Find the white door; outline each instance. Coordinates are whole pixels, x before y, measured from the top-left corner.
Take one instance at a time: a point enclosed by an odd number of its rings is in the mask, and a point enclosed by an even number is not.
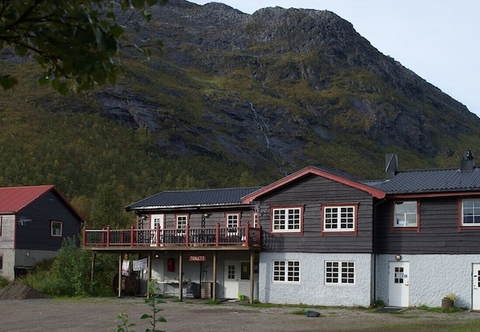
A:
[[[480,264],[473,264],[472,283],[472,310],[480,310]]]
[[[409,284],[410,286],[409,277],[410,279],[409,270],[409,262],[389,262],[389,298],[388,305],[398,307],[409,307]]]
[[[237,298],[239,290],[240,272],[240,263],[232,261],[225,261],[225,271],[224,269],[225,276],[225,283],[224,288],[225,286],[224,298]]]
[[[156,231],[158,225],[160,229],[160,236],[159,243],[161,243],[161,236],[165,227],[165,216],[162,214],[154,214],[156,215],[151,215],[150,224],[151,233],[150,236],[150,242],[152,246],[156,245],[157,241],[157,235]]]

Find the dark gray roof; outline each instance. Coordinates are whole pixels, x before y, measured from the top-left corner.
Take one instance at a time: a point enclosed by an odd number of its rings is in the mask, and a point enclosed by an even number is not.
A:
[[[480,168],[474,167],[472,171],[460,171],[460,169],[434,169],[420,170],[400,171],[391,179],[379,182],[364,182],[368,185],[384,191],[388,194],[422,193],[435,192],[447,192],[470,191],[480,191]]]
[[[216,206],[232,205],[241,204],[241,198],[261,188],[262,187],[246,187],[242,188],[230,188],[216,189],[194,190],[170,191],[164,191],[134,203],[126,207],[127,211],[132,210],[153,209],[187,207]]]

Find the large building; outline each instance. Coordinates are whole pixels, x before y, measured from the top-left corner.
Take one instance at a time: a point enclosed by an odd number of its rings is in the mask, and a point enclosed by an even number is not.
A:
[[[368,306],[379,300],[390,306],[411,306],[416,305],[439,306],[444,296],[453,293],[456,297],[456,305],[480,310],[480,248],[477,244],[480,237],[480,169],[475,166],[471,152],[467,152],[458,168],[399,171],[396,154],[386,156],[386,178],[378,181],[363,181],[339,172],[313,167],[303,169],[264,187],[197,190],[187,191],[165,191],[132,204],[126,209],[137,213],[137,226],[127,230],[86,230],[84,234],[85,247],[98,252],[139,253],[146,263],[135,270],[144,279],[155,279],[163,292],[183,297],[194,283],[198,286],[195,296],[222,298],[244,297],[270,303],[301,303],[315,305]]]

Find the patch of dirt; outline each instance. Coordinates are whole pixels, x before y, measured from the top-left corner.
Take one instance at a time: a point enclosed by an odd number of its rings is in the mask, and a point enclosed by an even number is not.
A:
[[[170,332],[324,332],[374,332],[397,331],[480,331],[480,314],[467,311],[448,313],[441,313],[409,308],[394,314],[390,313],[381,313],[367,309],[323,307],[313,309],[320,313],[320,317],[308,317],[304,307],[280,306],[260,308],[245,306],[240,303],[223,302],[217,305],[206,304],[205,301],[188,299],[181,303],[172,298],[158,305],[157,309],[162,310],[157,314],[168,321],[155,327]],[[151,314],[151,308],[146,305],[143,298],[131,297],[122,298],[92,298],[13,300],[0,301],[0,331],[5,332],[100,332],[111,331],[123,323],[115,319],[120,311],[128,314],[128,322],[136,324],[134,331],[144,331],[152,327],[149,320],[140,318],[145,314]]]
[[[39,292],[32,287],[24,283],[18,282],[12,283],[0,290],[0,300],[18,300],[35,299],[39,299],[48,298],[48,296],[44,294]]]

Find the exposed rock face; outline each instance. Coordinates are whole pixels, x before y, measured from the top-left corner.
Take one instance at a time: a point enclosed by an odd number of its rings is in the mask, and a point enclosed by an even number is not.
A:
[[[280,170],[285,165],[295,168],[302,164],[324,163],[321,154],[306,153],[307,147],[353,144],[360,154],[374,146],[379,150],[393,147],[411,151],[422,157],[432,158],[440,154],[451,154],[453,149],[443,143],[459,141],[459,135],[477,135],[480,120],[465,107],[389,57],[382,54],[356,32],[351,24],[330,11],[266,8],[249,15],[217,2],[201,6],[181,0],[171,0],[167,6],[153,8],[154,23],[143,27],[137,37],[144,39],[161,39],[165,45],[162,57],[154,57],[145,71],[131,72],[128,82],[96,94],[104,116],[132,128],[143,128],[160,135],[158,142],[159,153],[167,155],[202,154],[225,160],[249,160],[258,168],[264,163],[276,164]],[[164,76],[156,82],[154,75]]]

